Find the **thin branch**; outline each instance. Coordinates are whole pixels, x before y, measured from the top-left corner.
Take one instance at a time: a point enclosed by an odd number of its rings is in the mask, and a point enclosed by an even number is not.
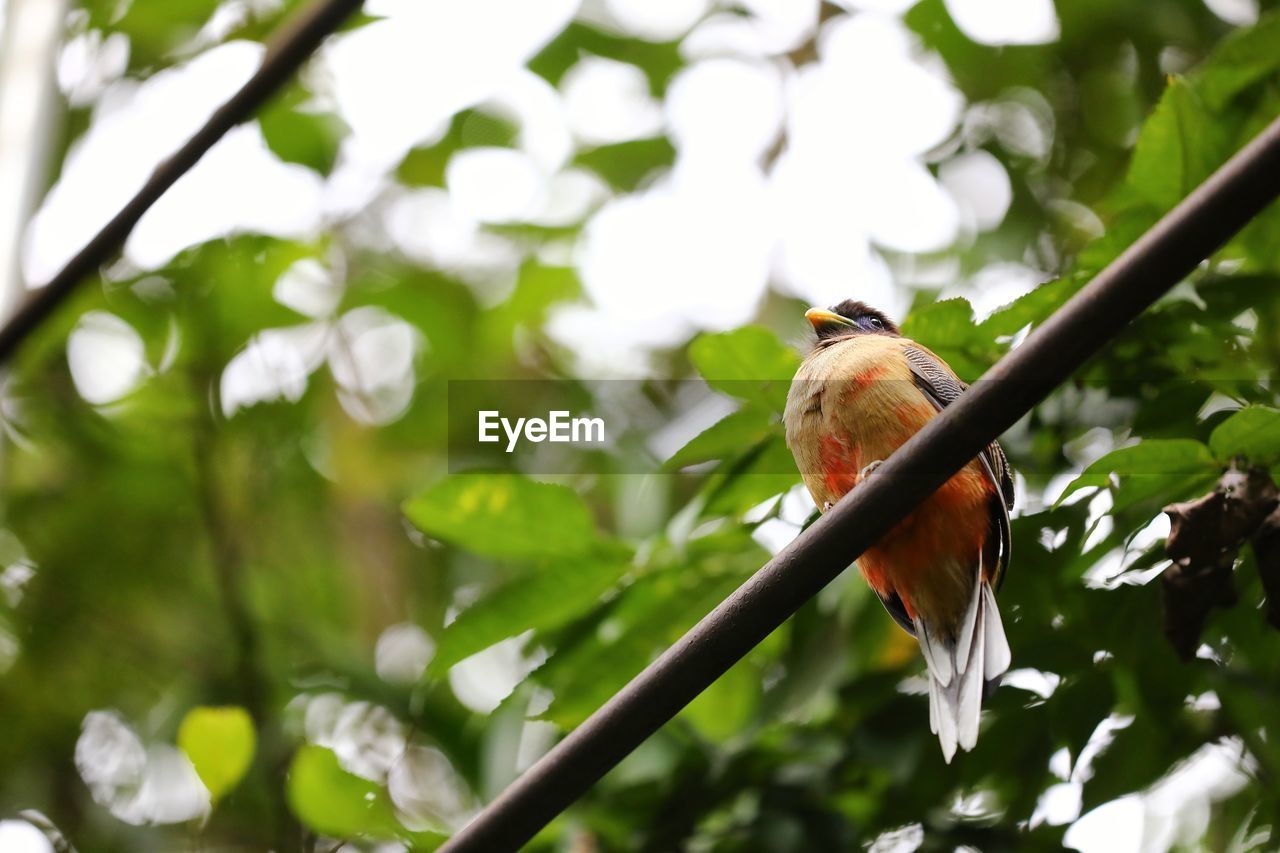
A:
[[[282,853],[303,850],[303,831],[288,804],[284,784],[292,751],[283,732],[267,664],[264,660],[262,634],[249,595],[251,560],[247,555],[244,527],[231,497],[245,490],[244,477],[236,478],[234,470],[228,471],[226,454],[221,452],[220,433],[211,410],[216,411],[216,400],[205,404],[209,388],[216,388],[219,368],[212,353],[217,351],[216,324],[197,314],[201,321],[193,324],[185,373],[194,405],[190,425],[193,478],[192,484],[206,535],[210,566],[231,643],[228,652],[233,667],[234,695],[251,716],[258,733],[258,755],[254,763],[263,786],[268,814],[257,821],[270,829],[273,849]]]
[[[197,421],[193,426],[194,483],[208,540],[211,562],[222,608],[231,638],[236,690],[257,729],[271,815],[274,849],[284,851],[299,849],[300,829],[286,801],[282,786],[288,757],[271,694],[271,683],[262,663],[260,634],[246,596],[245,583],[246,566],[236,523],[229,515],[217,468],[216,437],[213,424],[198,407]],[[198,401],[208,381],[193,381]]]
[[[144,185],[106,225],[53,278],[22,305],[0,331],[0,364],[7,362],[26,338],[61,304],[71,295],[83,279],[114,257],[142,216],[173,184],[185,174],[232,128],[248,119],[286,83],[328,36],[362,5],[361,0],[318,0],[315,4],[285,24],[271,39],[261,66],[243,86],[212,114],[206,123],[177,151],[158,166]]]
[[[443,852],[516,850],[830,582],[897,522],[1091,358],[1153,302],[1182,279],[1280,195],[1280,122],[1279,118],[1159,222],[957,400],[885,461],[876,473],[837,504],[533,766],[442,848]]]

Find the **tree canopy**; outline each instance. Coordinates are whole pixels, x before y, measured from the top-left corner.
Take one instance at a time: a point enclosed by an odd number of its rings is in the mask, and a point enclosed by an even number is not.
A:
[[[991,31],[962,1],[797,3],[794,17],[761,4],[691,3],[687,22],[644,13],[634,4],[494,3],[450,14],[448,4],[374,3],[251,123],[231,134],[139,227],[123,253],[28,341],[0,387],[0,478],[0,833],[26,820],[62,849],[431,850],[798,534],[813,510],[782,438],[781,406],[805,342],[804,307],[831,294],[888,301],[903,329],[972,382],[1280,113],[1280,17],[1261,4],[1169,0],[1057,4],[1034,32]],[[1280,831],[1280,515],[1280,207],[1271,207],[1001,439],[1018,476],[1011,571],[999,597],[1016,670],[987,702],[978,749],[944,765],[929,727],[920,655],[850,569],[539,835],[534,850],[1269,849]],[[73,12],[60,62],[58,166],[28,235],[27,276],[54,270],[94,211],[148,171],[124,149],[158,160],[198,123],[181,109],[244,79],[269,32],[300,3],[87,1]],[[454,421],[468,397],[608,413],[609,441],[570,453],[473,454]]]

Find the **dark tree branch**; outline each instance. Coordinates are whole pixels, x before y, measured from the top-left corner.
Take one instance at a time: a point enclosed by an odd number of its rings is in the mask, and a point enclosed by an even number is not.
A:
[[[205,124],[176,152],[158,166],[144,185],[130,200],[57,274],[22,305],[0,331],[0,365],[9,360],[20,345],[52,312],[70,296],[83,279],[113,258],[143,215],[173,184],[187,172],[231,129],[249,118],[285,84],[328,36],[362,5],[361,0],[319,0],[315,4],[285,24],[268,43],[265,57],[259,69],[235,94],[213,113]]]
[[[823,588],[898,521],[1092,357],[1138,315],[1221,246],[1280,194],[1280,122],[1279,118],[1161,220],[955,402],[887,459],[874,475],[852,491],[494,800],[476,819],[455,835],[441,850],[491,852],[517,849]]]

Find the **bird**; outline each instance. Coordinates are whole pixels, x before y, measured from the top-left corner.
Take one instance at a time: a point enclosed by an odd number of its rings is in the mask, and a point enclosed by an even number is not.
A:
[[[1011,558],[1010,513],[1014,504],[1014,484],[1008,460],[998,443],[993,442],[855,561],[859,571],[897,624],[917,639],[927,667],[931,730],[938,736],[944,759],[949,765],[958,748],[971,751],[977,743],[982,700],[1011,664],[1011,653],[995,598]],[[789,388],[783,417],[786,440],[808,491],[822,513],[873,473],[879,464],[961,394],[967,387],[940,357],[906,336],[884,313],[859,301],[847,300],[828,309],[812,307],[805,315],[816,335]]]

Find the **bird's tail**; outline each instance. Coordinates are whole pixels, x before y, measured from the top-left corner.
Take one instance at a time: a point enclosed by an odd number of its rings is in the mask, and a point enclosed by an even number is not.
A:
[[[926,660],[929,678],[930,720],[931,730],[938,735],[945,760],[950,763],[958,747],[969,750],[976,745],[984,686],[996,679],[1009,668],[1011,655],[992,587],[979,573],[963,622],[954,638],[940,636],[930,631],[928,624],[918,618],[915,622],[915,632]]]

